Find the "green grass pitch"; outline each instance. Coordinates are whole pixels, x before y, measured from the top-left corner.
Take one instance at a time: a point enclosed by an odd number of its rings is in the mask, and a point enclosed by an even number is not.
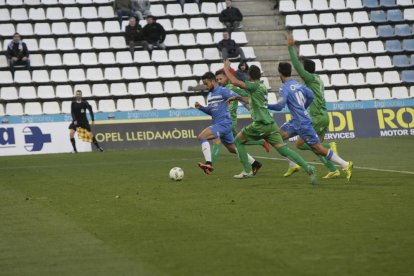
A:
[[[401,138],[361,139],[350,141],[338,141],[339,151],[343,157],[354,161],[356,168],[351,182],[347,183],[344,177],[333,180],[321,180],[326,171],[322,166],[317,165],[319,182],[317,186],[311,186],[305,173],[301,172],[289,178],[281,177],[287,166],[286,161],[262,159],[263,167],[256,178],[239,181],[231,177],[242,170],[237,158],[222,150],[214,175],[205,176],[195,164],[203,158],[199,148],[156,149],[80,154],[67,154],[0,158],[0,275],[414,275],[414,137]],[[181,183],[168,180],[169,169],[175,166],[183,167],[186,176]],[[267,155],[260,147],[251,146],[247,149],[255,156],[280,157],[274,150]],[[408,173],[370,170],[366,168],[412,172]],[[313,161],[317,158],[306,152],[306,160]]]

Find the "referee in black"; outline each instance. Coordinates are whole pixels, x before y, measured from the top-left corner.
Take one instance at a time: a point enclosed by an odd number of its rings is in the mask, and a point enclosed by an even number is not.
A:
[[[93,141],[92,141],[99,151],[103,152],[103,148],[99,145],[92,132],[91,131],[91,127],[87,118],[86,114],[86,110],[88,110],[91,117],[92,125],[94,127],[94,114],[91,105],[87,101],[82,99],[82,91],[78,89],[75,93],[75,100],[71,104],[71,108],[72,122],[69,126],[70,134],[70,140],[73,147],[74,152],[77,153],[75,138],[75,133],[78,127],[86,129],[90,132],[93,137]]]

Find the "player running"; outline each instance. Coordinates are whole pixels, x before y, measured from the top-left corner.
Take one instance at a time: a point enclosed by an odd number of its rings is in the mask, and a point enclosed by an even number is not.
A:
[[[213,125],[206,128],[197,136],[201,144],[203,154],[206,162],[205,163],[199,162],[198,165],[206,174],[211,174],[214,169],[213,166],[213,161],[210,144],[208,140],[220,140],[230,153],[237,153],[234,143],[234,137],[232,133],[232,123],[230,117],[227,100],[233,97],[235,99],[242,99],[242,97],[226,88],[219,86],[216,82],[216,78],[214,74],[209,71],[202,76],[202,81],[209,92],[207,99],[209,104],[205,107],[201,106],[199,102],[195,102],[195,108],[211,116]],[[262,165],[251,156],[247,155],[250,170],[256,173]]]
[[[86,110],[88,110],[92,121],[92,126],[94,126],[94,114],[91,105],[87,101],[82,99],[82,91],[78,89],[75,93],[75,100],[71,104],[71,108],[72,122],[69,126],[70,134],[70,139],[74,152],[77,153],[75,138],[75,133],[79,127],[85,129],[90,132],[91,138],[92,136],[92,141],[99,151],[103,152],[103,148],[99,146],[99,145],[92,132],[91,131],[91,127],[87,118],[86,114]]]
[[[309,145],[315,154],[324,156],[342,167],[347,176],[348,181],[350,181],[352,174],[353,163],[344,160],[331,150],[322,146],[314,128],[313,128],[311,119],[308,114],[307,110],[314,98],[312,90],[300,83],[290,78],[291,76],[292,67],[289,63],[281,62],[278,68],[283,85],[280,89],[280,95],[281,99],[277,104],[268,105],[268,108],[272,110],[280,111],[287,105],[292,117],[292,119],[281,126],[281,133],[284,140],[286,140],[297,135],[308,145]]]
[[[323,82],[317,74],[315,74],[315,64],[312,60],[304,59],[304,66],[300,63],[294,46],[295,42],[290,35],[288,38],[288,49],[291,61],[295,69],[304,81],[305,85],[313,91],[314,98],[308,109],[310,115],[312,119],[313,126],[321,142],[321,145],[328,149],[330,148],[337,154],[336,142],[327,143],[323,143],[329,124],[329,117],[327,111],[324,95],[324,86]],[[326,179],[340,177],[340,172],[330,160],[327,160],[323,155],[318,155],[321,162],[328,168],[329,172],[324,178]],[[287,177],[298,171],[300,167],[293,162],[289,161],[289,168],[283,176]],[[310,146],[307,144],[299,137],[296,143],[296,148],[303,150],[312,150]]]
[[[252,177],[253,173],[249,165],[247,153],[245,147],[245,143],[248,141],[257,141],[263,139],[267,140],[281,155],[295,161],[296,163],[301,165],[310,176],[312,184],[316,184],[316,171],[315,167],[308,165],[302,157],[294,151],[288,148],[284,143],[280,133],[279,128],[267,108],[267,100],[268,92],[266,86],[260,81],[261,75],[260,69],[254,65],[250,66],[249,71],[249,81],[242,82],[230,73],[230,63],[227,59],[224,63],[224,70],[227,77],[232,84],[243,89],[249,94],[251,114],[253,123],[243,128],[236,137],[235,142],[239,157],[244,169],[240,174],[234,176],[234,178],[241,179]]]

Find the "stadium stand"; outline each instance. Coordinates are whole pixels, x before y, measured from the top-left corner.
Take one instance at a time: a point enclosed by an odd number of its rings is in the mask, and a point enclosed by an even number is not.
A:
[[[125,42],[124,31],[127,21],[126,17],[121,28],[114,13],[111,0],[0,0],[0,45],[3,50],[0,54],[0,111],[7,115],[46,114],[69,113],[68,104],[75,89],[80,89],[97,111],[107,112],[177,108],[189,108],[189,98],[198,97],[201,93],[188,92],[188,86],[198,83],[202,74],[209,70],[219,68],[222,62],[217,46],[217,39],[222,37],[224,26],[218,21],[218,15],[225,5],[223,1],[204,1],[200,10],[197,4],[186,3],[183,10],[177,1],[151,0],[151,13],[156,16],[167,32],[165,43],[168,50],[155,50],[151,55],[142,49],[136,48],[133,59]],[[20,33],[30,52],[32,72],[17,69],[14,77],[10,72],[4,54],[15,31]],[[232,38],[243,47],[247,58],[254,60],[255,56],[253,48],[247,46],[248,41],[245,34],[241,31],[233,33]],[[147,23],[142,19],[139,23],[143,26]],[[236,61],[234,68],[238,65]]]
[[[412,0],[340,0],[336,1],[316,0],[299,0],[295,1],[287,0],[281,0],[279,8],[281,13],[286,16],[286,28],[292,31],[294,38],[299,46],[300,55],[310,58],[316,62],[318,72],[325,81],[326,91],[326,99],[330,102],[378,99],[407,98],[414,96],[407,91],[413,91],[414,83],[414,4]]]

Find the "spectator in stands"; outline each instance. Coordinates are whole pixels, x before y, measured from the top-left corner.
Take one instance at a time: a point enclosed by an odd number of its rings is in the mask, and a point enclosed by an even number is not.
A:
[[[237,45],[235,41],[230,38],[230,36],[229,32],[225,31],[223,34],[223,40],[220,41],[218,45],[219,50],[221,51],[223,60],[227,60],[229,58],[235,58],[239,56],[240,56],[241,61],[245,61],[245,56],[243,50]]]
[[[131,0],[114,0],[113,5],[114,11],[116,12],[120,26],[122,29],[122,24],[123,16],[128,16],[128,18],[134,16],[135,16],[135,14],[132,8],[132,4]]]
[[[156,18],[154,16],[150,15],[148,15],[146,21],[147,19],[147,24],[143,29],[144,40],[148,43],[148,50],[152,51],[155,47],[159,49],[165,49],[166,47],[164,43],[163,43],[166,37],[166,32],[162,25],[156,22]]]
[[[246,61],[241,61],[239,65],[235,75],[238,80],[244,81],[249,80],[249,75],[248,73],[249,67]]]
[[[22,65],[28,70],[31,71],[29,55],[29,51],[26,44],[23,42],[19,33],[15,33],[13,37],[13,40],[9,43],[7,48],[6,55],[12,74],[14,74],[15,68],[15,66]]]
[[[136,16],[138,20],[142,20],[148,16],[149,15],[151,15],[150,9],[150,5],[151,5],[149,0],[131,0],[132,4],[132,7],[135,12]]]
[[[130,52],[131,50],[131,55],[134,56],[134,51],[136,46],[143,46],[146,51],[148,48],[148,43],[144,40],[142,27],[141,26],[137,21],[135,17],[130,17],[129,22],[125,29],[125,39],[128,46],[129,44]]]
[[[195,0],[191,1],[185,0],[179,0],[180,3],[182,7],[183,10],[184,8],[184,4],[189,2],[193,2],[198,4],[199,6],[200,7],[202,3],[202,0]]]
[[[220,22],[222,22],[226,27],[228,32],[230,33],[236,29],[240,28],[240,24],[243,19],[243,17],[239,9],[232,6],[232,1],[230,0],[226,0],[226,9],[224,9],[221,13],[219,17]]]

